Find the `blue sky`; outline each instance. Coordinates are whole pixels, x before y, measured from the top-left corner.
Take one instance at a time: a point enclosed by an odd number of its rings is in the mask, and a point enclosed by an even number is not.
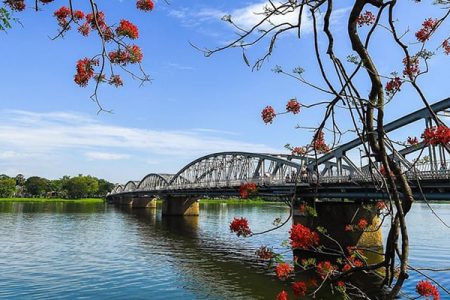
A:
[[[260,112],[267,105],[273,105],[276,110],[282,110],[288,99],[297,97],[300,102],[309,103],[327,98],[285,76],[275,74],[270,70],[278,64],[288,71],[299,65],[306,70],[305,77],[322,85],[312,54],[310,28],[305,24],[303,39],[299,41],[292,33],[282,37],[273,55],[261,70],[253,72],[243,63],[241,51],[236,49],[223,52],[207,58],[189,45],[189,41],[200,47],[212,48],[223,45],[234,37],[233,29],[219,18],[230,13],[238,23],[246,27],[258,18],[254,13],[262,10],[265,1],[216,1],[174,0],[168,5],[159,0],[153,13],[147,14],[134,10],[135,0],[97,1],[110,22],[117,22],[123,17],[139,25],[140,38],[137,42],[144,51],[143,67],[154,80],[142,87],[129,77],[123,76],[126,85],[119,89],[104,86],[99,93],[103,106],[115,112],[97,114],[97,108],[89,99],[93,87],[79,88],[73,81],[76,60],[97,54],[100,46],[95,38],[83,38],[73,31],[64,38],[53,41],[49,38],[56,33],[57,25],[51,13],[59,6],[47,5],[38,13],[31,10],[17,14],[24,26],[16,25],[6,33],[0,33],[2,41],[0,67],[1,92],[0,97],[0,172],[13,176],[21,172],[27,177],[35,175],[56,179],[64,175],[90,174],[116,182],[141,179],[148,173],[157,172],[174,173],[193,159],[210,153],[231,150],[258,152],[286,152],[283,144],[302,145],[310,142],[311,132],[293,129],[296,125],[315,126],[319,123],[322,111],[303,111],[298,115],[280,116],[270,127],[261,121]],[[449,95],[448,80],[445,75],[448,68],[449,57],[438,56],[431,63],[430,79],[420,82],[432,103]],[[381,32],[374,37],[371,48],[380,70],[385,74],[402,69],[402,54]],[[405,30],[409,27],[413,33],[426,17],[441,15],[439,8],[424,3],[416,4],[412,1],[403,1],[397,12],[400,27]],[[421,107],[421,103],[409,87],[405,87],[389,108],[387,119],[392,120]],[[346,37],[345,22],[349,7],[341,6],[333,21],[333,29],[336,34],[337,52],[344,57],[351,53]],[[263,51],[261,47],[248,52],[249,60],[254,61]],[[350,127],[348,117],[341,117],[343,128]],[[411,35],[406,41],[414,43]],[[407,138],[399,134],[398,139]]]

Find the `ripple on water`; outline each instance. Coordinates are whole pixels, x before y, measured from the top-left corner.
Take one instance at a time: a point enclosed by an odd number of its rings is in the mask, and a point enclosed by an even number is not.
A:
[[[253,231],[266,230],[276,217],[288,217],[288,210],[283,206],[202,205],[201,217],[195,218],[162,218],[160,212],[119,210],[109,207],[51,207],[21,204],[7,209],[0,207],[0,298],[5,299],[129,299],[272,299],[283,286],[274,277],[272,272],[262,268],[260,263],[254,260],[254,251],[261,245],[277,247],[287,238],[287,230],[273,232],[250,239],[238,239],[229,232],[229,221],[236,216],[247,216]],[[450,262],[450,243],[447,232],[437,229],[430,232],[430,228],[438,228],[425,206],[414,207],[409,218],[411,227],[411,262],[415,265],[442,266]],[[412,273],[412,280],[406,282],[406,290],[413,293],[418,276]],[[450,276],[449,272],[437,274],[437,278],[448,286]],[[450,205],[439,207],[446,219],[450,216]]]

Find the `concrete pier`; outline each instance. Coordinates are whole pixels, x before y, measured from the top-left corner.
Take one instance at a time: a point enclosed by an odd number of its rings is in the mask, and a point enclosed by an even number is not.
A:
[[[198,198],[178,197],[168,196],[163,199],[162,210],[162,215],[181,216],[199,216],[199,205]]]

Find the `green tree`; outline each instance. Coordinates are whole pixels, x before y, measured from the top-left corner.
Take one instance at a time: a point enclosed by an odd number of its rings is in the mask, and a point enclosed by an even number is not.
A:
[[[99,179],[98,182],[98,193],[96,193],[100,196],[104,196],[113,189],[115,185],[113,183],[109,182],[108,181],[103,179]]]
[[[47,179],[36,176],[32,176],[25,181],[25,191],[33,196],[43,196],[48,190],[49,192],[49,182]]]
[[[71,178],[66,182],[64,187],[67,191],[69,198],[77,198],[88,197],[93,196],[97,194],[99,185],[98,186],[98,181],[95,177],[89,176],[85,176],[79,175],[79,176]]]
[[[14,178],[10,178],[6,176],[0,178],[0,197],[11,197],[14,195],[16,186],[16,182]]]

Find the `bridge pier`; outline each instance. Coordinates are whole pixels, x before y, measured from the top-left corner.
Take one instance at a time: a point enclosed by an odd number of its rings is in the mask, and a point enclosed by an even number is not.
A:
[[[120,196],[117,202],[115,202],[121,206],[130,206],[132,204],[133,198],[130,196]]]
[[[132,198],[132,202],[130,204],[131,207],[134,208],[156,208],[156,198],[152,197],[138,197],[136,198]]]
[[[299,210],[299,207],[294,208],[294,216],[293,221],[295,225],[299,223],[312,229],[319,227],[325,228],[328,235],[338,242],[344,250],[354,246],[365,249],[364,254],[367,258],[367,264],[373,264],[378,263],[383,261],[383,245],[382,232],[380,226],[381,221],[377,213],[378,211],[375,203],[334,202],[315,202],[314,205],[317,212],[317,217],[311,216],[306,213]],[[326,247],[340,250],[335,242],[325,237],[321,236],[320,243]],[[367,220],[368,225],[365,231],[358,228],[358,222],[362,219]],[[296,249],[293,254],[299,257],[311,255]],[[353,230],[346,230],[346,226],[350,224],[353,225]]]
[[[199,198],[166,196],[163,200],[162,209],[162,215],[181,216],[199,216],[199,204],[198,199]]]

